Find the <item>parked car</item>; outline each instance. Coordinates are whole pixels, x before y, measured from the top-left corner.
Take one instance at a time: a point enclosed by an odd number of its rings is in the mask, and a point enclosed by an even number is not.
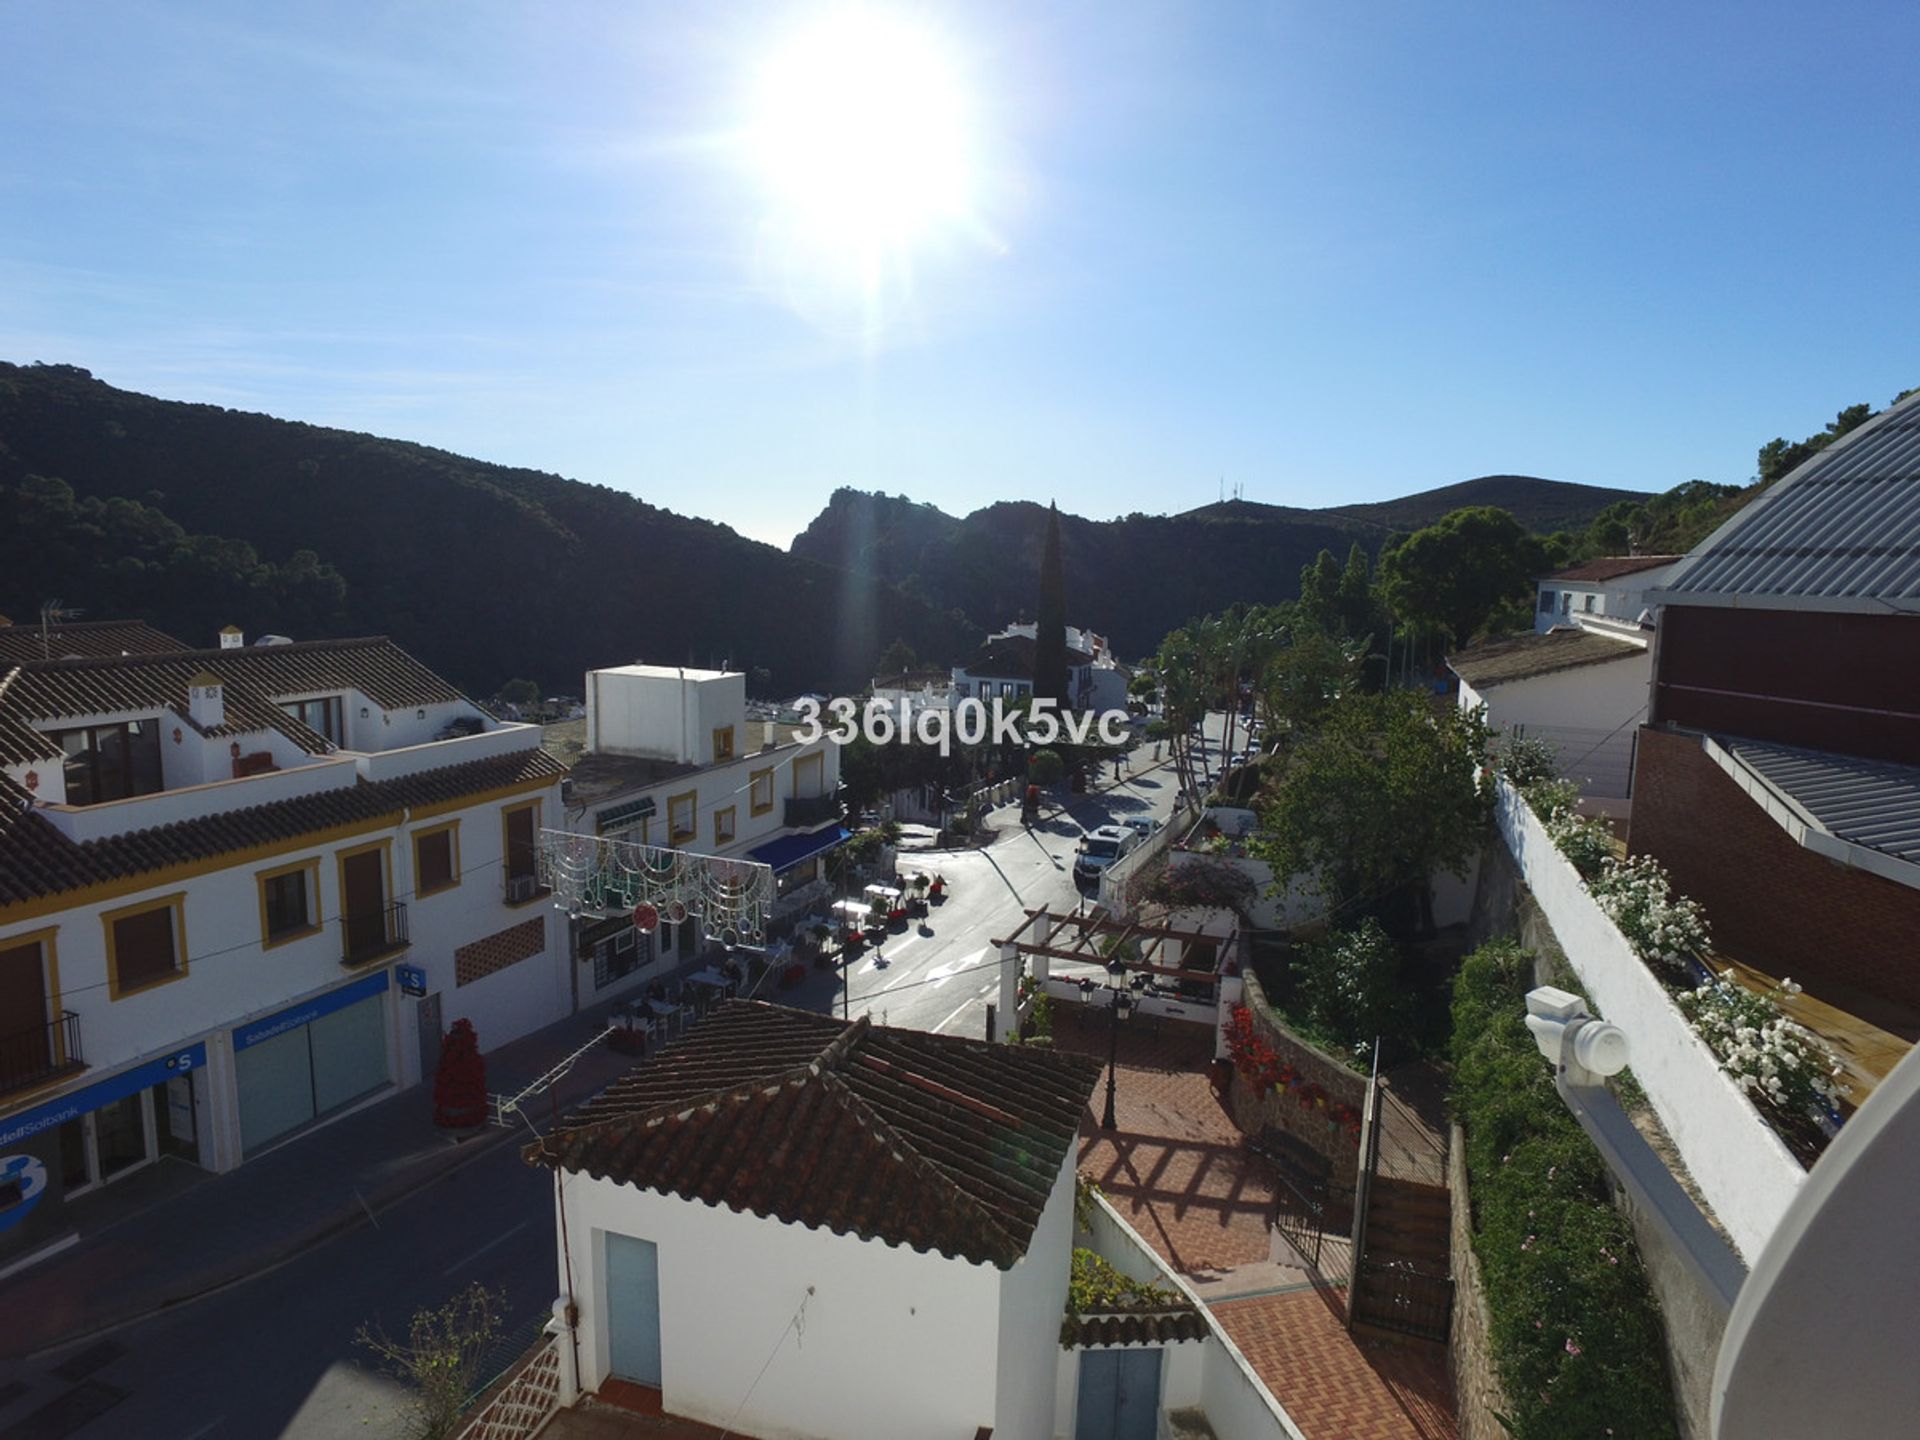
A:
[[[1140,836],[1129,827],[1120,825],[1104,825],[1086,833],[1082,838],[1074,864],[1075,879],[1081,881],[1094,881],[1110,865],[1131,851],[1140,841]]]
[[[1149,838],[1160,826],[1160,822],[1149,816],[1129,816],[1122,823],[1137,834],[1141,841]]]

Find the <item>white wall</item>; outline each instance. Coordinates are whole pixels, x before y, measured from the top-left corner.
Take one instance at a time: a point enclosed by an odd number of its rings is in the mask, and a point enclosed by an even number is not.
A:
[[[569,1173],[560,1193],[571,1237],[584,1387],[597,1388],[611,1368],[604,1299],[607,1233],[633,1235],[658,1245],[662,1345],[662,1400],[667,1412],[770,1440],[895,1440],[954,1440],[995,1424],[1001,1277],[995,1268],[848,1237]],[[805,1301],[803,1328],[795,1333],[792,1317]]]
[[[1556,848],[1526,802],[1504,781],[1499,783],[1497,823],[1525,881],[1599,1014],[1625,1030],[1631,1049],[1631,1067],[1697,1185],[1749,1264],[1774,1230],[1807,1174],[1724,1071],[1711,1050],[1692,1030],[1659,983],[1587,891],[1577,871]]]
[[[998,1387],[994,1435],[1009,1440],[1045,1440],[1054,1433],[1056,1372],[1061,1355],[1060,1330],[1065,1311],[1074,1236],[1073,1206],[1076,1171],[1074,1149],[1070,1146],[1026,1254],[1001,1280],[998,1325]]]
[[[692,764],[712,763],[714,728],[734,726],[736,753],[747,747],[744,674],[637,665],[589,671],[586,676],[587,750],[626,754]]]
[[[1651,673],[1651,649],[1643,649],[1637,655],[1489,686],[1477,691],[1462,683],[1460,698],[1463,709],[1477,700],[1485,705],[1489,722],[1506,730],[1524,726],[1525,732],[1553,742],[1559,750],[1562,774],[1579,782],[1588,794],[1624,797],[1635,733],[1646,717]]]
[[[1169,1406],[1200,1404],[1219,1440],[1304,1440],[1294,1422],[1186,1280],[1171,1269],[1103,1196],[1095,1197],[1085,1242],[1125,1276],[1171,1288],[1195,1305],[1207,1323],[1210,1335],[1200,1351],[1197,1377],[1190,1346],[1168,1347],[1178,1353],[1163,1376],[1163,1397]],[[1071,1435],[1070,1426],[1063,1426],[1061,1433]],[[1063,1382],[1061,1394],[1070,1395]]]

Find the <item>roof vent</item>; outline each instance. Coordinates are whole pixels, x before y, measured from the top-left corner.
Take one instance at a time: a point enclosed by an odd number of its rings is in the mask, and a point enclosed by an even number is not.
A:
[[[244,636],[239,627],[230,625],[220,630],[218,640],[220,650],[240,648],[244,645]]]

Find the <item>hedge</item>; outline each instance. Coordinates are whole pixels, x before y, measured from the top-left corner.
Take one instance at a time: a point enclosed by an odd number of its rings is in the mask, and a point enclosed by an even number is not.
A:
[[[1556,1092],[1551,1071],[1524,1025],[1525,996],[1532,983],[1532,955],[1510,942],[1492,942],[1466,958],[1454,983],[1452,1104],[1466,1134],[1466,1160],[1474,1217],[1474,1244],[1484,1280],[1494,1362],[1513,1407],[1508,1426],[1520,1440],[1583,1440],[1611,1436],[1650,1440],[1678,1436],[1660,1316],[1627,1219],[1612,1205],[1604,1163]]]

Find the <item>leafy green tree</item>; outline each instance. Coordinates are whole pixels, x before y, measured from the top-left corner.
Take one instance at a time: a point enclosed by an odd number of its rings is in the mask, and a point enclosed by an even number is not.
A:
[[[1341,570],[1331,550],[1323,548],[1314,561],[1302,568],[1297,614],[1302,625],[1329,635],[1340,633]]]
[[[1268,721],[1297,735],[1314,730],[1329,708],[1342,696],[1358,692],[1363,685],[1362,656],[1357,643],[1305,629],[1293,637],[1293,643],[1277,650],[1260,672],[1261,704]]]
[[[1421,929],[1431,928],[1430,878],[1437,868],[1462,874],[1482,840],[1492,804],[1476,774],[1486,755],[1488,732],[1479,714],[1430,703],[1423,695],[1405,690],[1341,695],[1326,711],[1318,728],[1295,743],[1282,782],[1262,812],[1263,832],[1254,845],[1279,876],[1311,875],[1341,921],[1377,912],[1404,922],[1412,911]]]
[[[909,672],[916,668],[918,659],[913,648],[904,639],[896,638],[881,656],[876,669],[876,677],[895,676]]]
[[[1486,506],[1458,509],[1384,553],[1379,570],[1382,597],[1397,616],[1417,628],[1443,634],[1457,645],[1464,645],[1479,632],[1502,603],[1528,593],[1534,578],[1544,570],[1544,548],[1505,510]]]
[[[1069,701],[1065,630],[1067,622],[1058,508],[1050,505],[1041,564],[1034,665],[1034,695],[1038,698],[1051,698],[1062,705]]]
[[[1790,443],[1782,437],[1777,437],[1760,447],[1757,458],[1758,481],[1761,487],[1769,486],[1835,441],[1872,418],[1875,412],[1869,404],[1863,402],[1842,409],[1825,429],[1797,442]]]
[[[533,704],[540,699],[539,689],[535,682],[522,678],[514,678],[502,685],[499,692],[499,698],[505,703],[521,707]]]
[[[1032,782],[1043,786],[1057,783],[1065,774],[1065,763],[1059,751],[1049,748],[1044,748],[1033,752],[1029,762],[1029,775]]]
[[[1411,996],[1404,979],[1399,948],[1371,915],[1351,929],[1334,931],[1322,940],[1304,945],[1291,967],[1297,979],[1299,996],[1310,1024],[1354,1053],[1367,1053],[1377,1038],[1400,1040],[1409,1028]]]

